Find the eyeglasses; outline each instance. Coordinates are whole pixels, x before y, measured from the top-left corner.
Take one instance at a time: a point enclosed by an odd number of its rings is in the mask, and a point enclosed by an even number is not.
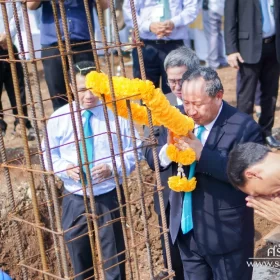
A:
[[[175,87],[177,84],[180,88],[182,85],[182,79],[177,79],[179,80],[173,79],[168,79],[167,81],[167,85],[170,87]]]

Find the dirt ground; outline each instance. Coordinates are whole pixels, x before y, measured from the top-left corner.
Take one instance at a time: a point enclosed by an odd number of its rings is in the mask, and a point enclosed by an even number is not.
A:
[[[3,168],[0,168],[0,268],[7,271],[16,279],[20,279],[18,265],[17,267],[15,236],[13,223],[8,219],[8,215],[10,207],[8,200],[7,187]],[[31,194],[28,186],[28,173],[19,169],[11,169],[10,172],[16,203],[23,217],[31,221],[33,220],[32,209],[30,205]],[[5,119],[8,124],[8,130],[4,139],[6,151],[8,159],[15,159],[23,156],[22,140],[19,135],[13,133],[13,117],[8,115],[13,112],[8,111]],[[264,236],[276,226],[274,224],[256,215],[255,220],[256,233],[255,238],[255,254],[258,258],[266,255],[269,244],[265,244],[262,238]],[[236,103],[235,91],[236,85],[236,71],[230,68],[226,68],[218,71],[225,89],[225,100],[234,106]],[[36,234],[33,228],[25,224],[21,224],[21,236],[23,240],[23,245],[25,253],[25,257],[30,257],[38,254],[38,247]],[[146,202],[146,209],[151,237],[158,235],[157,222],[157,217],[153,209],[153,203],[152,198],[150,195]],[[139,266],[141,279],[149,279],[146,249],[144,243],[138,247],[138,253],[140,261]],[[161,245],[157,236],[152,243],[152,256],[157,274],[163,267],[163,262],[161,254]],[[138,218],[134,220],[135,229],[139,231],[138,242],[142,242],[143,224],[140,220],[142,213],[138,202],[132,207],[133,215]],[[153,174],[144,161],[141,165],[144,180],[148,182],[153,182]],[[44,99],[48,99],[49,97],[47,88],[43,78],[42,65],[39,66],[41,81],[41,89]],[[38,173],[35,177],[35,184],[38,195],[44,202],[42,186]],[[133,201],[136,191],[135,176],[132,174],[129,186],[130,197]],[[45,206],[40,205],[41,219],[47,224],[48,214]],[[45,101],[44,105],[46,117],[52,113],[51,101]],[[279,101],[278,99],[275,123],[275,128],[280,127]],[[4,108],[10,107],[6,93],[3,93],[2,98]],[[39,162],[38,157],[31,156],[32,162],[34,168],[39,167]],[[32,152],[36,152],[36,143],[33,141],[29,143],[29,148]],[[36,272],[31,272],[29,276],[32,279],[41,279]],[[38,257],[29,260],[34,266],[38,265]],[[20,165],[24,162],[23,158],[16,161],[14,165]],[[152,191],[152,187],[147,187],[145,191]],[[48,254],[48,261],[51,261],[52,255]],[[131,68],[128,67],[126,72],[131,73]],[[45,242],[48,242],[48,235],[45,235]],[[49,249],[53,244],[46,244]]]

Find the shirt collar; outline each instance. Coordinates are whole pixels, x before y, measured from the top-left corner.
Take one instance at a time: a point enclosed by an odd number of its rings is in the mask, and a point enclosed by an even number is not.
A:
[[[103,112],[103,107],[101,106],[101,102],[99,99],[95,107],[87,110],[91,111],[93,114],[93,115],[97,117],[98,116]],[[80,106],[82,110],[81,113],[83,116],[84,111],[82,106]],[[75,101],[75,109],[77,109],[77,106]]]
[[[205,129],[210,132],[216,121],[220,114],[223,107],[223,101],[222,103],[219,110],[217,115],[213,121],[206,125],[204,125]],[[196,129],[201,125],[196,124],[195,125],[195,129]]]

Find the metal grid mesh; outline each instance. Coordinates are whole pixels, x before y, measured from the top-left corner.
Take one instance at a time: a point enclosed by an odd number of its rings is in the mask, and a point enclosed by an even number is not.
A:
[[[23,17],[30,60],[26,59],[16,3],[12,2],[19,44],[19,50],[22,60],[17,60],[14,53],[5,1],[0,1],[3,15],[8,47],[8,57],[0,56],[0,61],[4,61],[10,64],[14,86],[20,126],[22,133],[26,130],[24,120],[23,106],[28,106],[30,119],[36,134],[36,149],[31,149],[25,132],[21,134],[21,145],[24,154],[20,156],[15,155],[8,159],[5,140],[0,130],[1,169],[3,169],[10,207],[8,217],[14,233],[17,250],[14,254],[21,269],[21,279],[74,279],[74,275],[70,265],[61,222],[61,200],[63,196],[58,190],[58,184],[55,172],[46,170],[53,170],[46,124],[49,118],[45,113],[48,100],[42,98],[41,80],[38,67],[42,60],[36,58],[27,9],[26,1],[21,1]],[[172,279],[174,275],[171,266],[167,229],[158,162],[155,146],[156,142],[153,133],[153,127],[151,115],[148,109],[149,126],[152,137],[145,142],[153,146],[153,153],[155,164],[155,176],[157,188],[155,190],[153,182],[146,181],[143,172],[143,163],[139,161],[137,155],[136,136],[132,133],[135,162],[135,173],[128,178],[124,175],[122,185],[127,204],[122,204],[120,187],[113,145],[105,99],[103,96],[102,105],[106,122],[108,140],[112,159],[118,198],[120,206],[121,220],[125,244],[125,257],[127,279],[156,279],[156,274],[165,267],[158,267],[153,257],[151,246],[152,242],[159,242],[159,226],[157,221],[152,224],[148,222],[146,202],[157,192],[159,197],[168,268],[168,275],[163,279]],[[99,1],[96,1],[99,22],[101,29],[103,48],[97,48],[89,8],[88,1],[84,0],[88,25],[90,32],[90,41],[97,71],[103,70],[109,77],[114,113],[116,122],[118,146],[120,153],[122,173],[126,175],[121,135],[115,96],[112,81],[112,50],[117,50],[118,56],[114,58],[115,63],[120,66],[122,76],[126,76],[127,71],[121,49],[122,45],[137,48],[142,78],[146,79],[134,4],[131,0],[131,10],[135,33],[136,43],[121,43],[120,39],[115,10],[114,0],[109,0],[114,39],[111,43],[107,41],[103,14]],[[83,155],[87,162],[87,159],[81,114],[77,114],[78,118],[74,118],[73,98],[69,83],[76,85],[75,77],[72,46],[68,32],[64,1],[59,1],[59,12],[55,1],[51,1],[56,27],[59,51],[62,61],[63,71],[74,134],[76,150],[79,151],[79,139],[81,139]],[[96,213],[93,192],[89,187],[89,199],[84,195],[84,201],[88,232],[93,259],[94,279],[105,279],[104,261],[99,238],[98,217]],[[11,179],[14,171],[19,169],[25,171],[28,179],[27,183],[32,203],[19,210],[14,197],[15,187]],[[26,227],[34,230],[38,251],[38,255],[29,255],[23,240],[23,234]],[[21,104],[20,91],[15,63],[21,63],[23,67],[27,99],[27,104]],[[144,250],[148,272],[148,276],[142,276],[139,267],[139,255]],[[141,210],[141,230],[135,227],[135,218],[133,210],[136,206]],[[131,114],[130,101],[127,100],[130,128],[134,132],[134,125]],[[79,111],[80,109],[77,89],[74,85],[73,94]],[[136,186],[137,193],[132,200],[129,189],[132,184]],[[86,180],[91,183],[89,163],[86,164]],[[64,41],[59,28],[58,13],[60,13],[64,37]],[[48,168],[46,168],[43,158],[42,142],[44,144]],[[103,60],[96,54],[99,49],[105,50]],[[11,116],[10,108],[3,109],[3,116]],[[43,195],[38,197],[38,183],[42,187]],[[79,167],[82,168],[81,154],[77,153]],[[84,179],[81,177],[84,194],[86,190]],[[38,161],[38,165],[33,164],[34,158]],[[153,233],[152,229],[157,229],[157,234]],[[44,212],[46,219],[41,218]]]

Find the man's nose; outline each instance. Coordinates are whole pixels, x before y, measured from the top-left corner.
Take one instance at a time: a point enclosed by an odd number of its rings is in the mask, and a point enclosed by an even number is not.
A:
[[[197,110],[192,106],[190,108],[189,107],[187,111],[189,116],[193,116],[197,114]]]

